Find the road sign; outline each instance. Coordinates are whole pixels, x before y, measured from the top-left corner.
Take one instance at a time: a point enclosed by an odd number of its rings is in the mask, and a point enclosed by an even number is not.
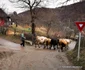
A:
[[[79,39],[78,48],[78,52],[77,59],[79,62],[80,56],[80,50],[81,38],[81,32],[85,26],[85,22],[76,22],[76,24],[80,32],[79,33]]]
[[[85,26],[85,22],[76,22],[76,24],[80,32],[82,31]]]

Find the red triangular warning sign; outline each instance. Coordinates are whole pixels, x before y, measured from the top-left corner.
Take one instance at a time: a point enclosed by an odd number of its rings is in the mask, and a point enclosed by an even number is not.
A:
[[[85,25],[85,22],[76,22],[76,24],[78,28],[80,31],[80,33],[83,29]]]

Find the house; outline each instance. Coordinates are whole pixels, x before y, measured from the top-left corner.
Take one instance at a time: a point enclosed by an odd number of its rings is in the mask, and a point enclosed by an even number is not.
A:
[[[10,18],[0,7],[0,26],[7,26],[11,23],[8,23]]]
[[[10,23],[9,22],[9,18],[10,18],[0,7],[0,33],[5,34],[6,34],[6,32]]]

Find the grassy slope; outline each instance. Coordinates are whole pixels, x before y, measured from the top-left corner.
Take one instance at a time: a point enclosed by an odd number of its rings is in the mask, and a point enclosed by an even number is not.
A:
[[[85,38],[82,38],[81,41],[81,45],[80,49],[81,47],[80,54],[80,60],[78,62],[77,59],[78,47],[78,42],[74,50],[69,52],[67,52],[67,56],[70,61],[72,61],[73,64],[77,66],[82,66],[83,67],[82,70],[85,70]]]
[[[4,35],[0,34],[0,37],[7,40],[17,43],[20,43],[20,37],[19,36],[9,35]]]
[[[20,43],[20,33],[23,31],[28,34],[32,33],[31,32],[31,27],[30,26],[28,27],[27,25],[23,27],[19,25],[16,27],[15,25],[11,25],[13,26],[9,27],[9,29],[12,33],[13,31],[13,34],[9,35],[10,34],[6,35],[0,34],[0,37],[8,40],[16,43]],[[46,35],[46,29],[42,30],[42,28],[36,28],[36,34],[41,35]],[[16,36],[14,36],[14,30],[15,28],[16,30]]]

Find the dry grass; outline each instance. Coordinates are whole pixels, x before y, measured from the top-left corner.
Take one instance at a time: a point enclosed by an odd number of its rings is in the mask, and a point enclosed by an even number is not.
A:
[[[18,35],[19,36],[9,35],[4,35],[0,34],[0,37],[7,40],[17,43],[20,43],[20,36]]]
[[[76,47],[73,51],[67,52],[67,56],[70,61],[72,61],[73,64],[77,66],[82,66],[82,70],[85,70],[85,45],[84,41],[85,43],[85,38],[82,38],[81,43],[80,58],[80,60],[78,62],[77,59],[78,47],[78,42],[76,46]]]

